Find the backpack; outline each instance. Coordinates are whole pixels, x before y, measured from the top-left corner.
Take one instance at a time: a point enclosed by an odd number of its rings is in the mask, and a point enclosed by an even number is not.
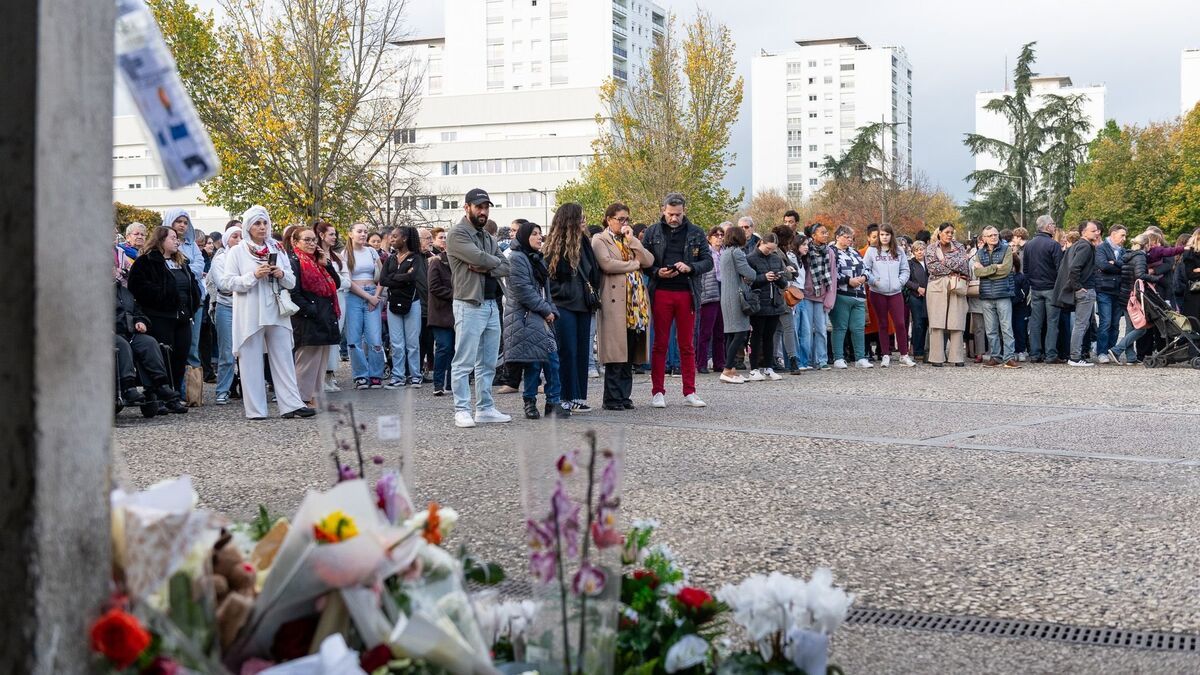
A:
[[[1145,281],[1138,279],[1130,293],[1126,308],[1133,326],[1137,329],[1143,329],[1149,324],[1139,295],[1144,293]]]

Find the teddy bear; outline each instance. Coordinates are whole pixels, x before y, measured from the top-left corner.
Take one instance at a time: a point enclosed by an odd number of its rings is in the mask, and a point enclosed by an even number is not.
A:
[[[245,561],[240,550],[232,542],[232,534],[223,530],[220,536],[214,545],[212,557],[212,585],[217,604],[216,617],[219,638],[222,648],[227,648],[233,641],[251,614],[255,595],[256,571],[253,565]]]

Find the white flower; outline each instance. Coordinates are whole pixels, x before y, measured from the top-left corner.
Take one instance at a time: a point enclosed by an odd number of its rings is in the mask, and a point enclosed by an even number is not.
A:
[[[632,528],[636,530],[657,530],[660,526],[660,522],[656,519],[633,519]]]
[[[787,643],[784,649],[786,658],[795,666],[806,673],[822,673],[827,671],[829,636],[823,633],[793,628],[787,635]]]
[[[670,547],[664,543],[657,543],[643,550],[642,555],[642,560],[652,557],[658,557],[670,563],[676,562],[676,556]]]
[[[665,669],[667,673],[672,673],[699,665],[706,660],[709,647],[706,641],[695,635],[687,635],[674,644],[667,652],[665,663]]]
[[[624,617],[631,622],[636,623],[639,621],[639,615],[637,611],[627,606],[623,606],[621,611]]]
[[[684,586],[684,582],[680,581],[667,584],[665,584],[660,587],[660,593],[670,596],[675,596],[681,591]]]
[[[846,593],[843,588],[834,588],[832,572],[827,568],[817,568],[807,586],[807,609],[811,616],[812,627],[828,635],[836,631],[846,617],[849,608],[854,600],[854,595]],[[796,626],[804,629],[808,626]]]
[[[774,657],[774,644],[792,628],[807,628],[809,621],[807,601],[808,591],[806,583],[802,580],[775,572],[768,576],[757,574],[752,575],[736,585],[726,585],[717,592],[716,597],[730,607],[733,613],[733,620],[744,628],[750,637],[757,645],[765,661]]]

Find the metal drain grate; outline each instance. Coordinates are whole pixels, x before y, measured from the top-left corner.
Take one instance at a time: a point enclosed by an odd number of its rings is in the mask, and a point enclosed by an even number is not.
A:
[[[911,612],[855,608],[848,614],[847,623],[989,636],[1034,639],[1098,646],[1107,646],[1177,652],[1200,652],[1200,635],[1162,632],[1139,631],[1066,625],[1061,624],[962,616],[952,616]]]

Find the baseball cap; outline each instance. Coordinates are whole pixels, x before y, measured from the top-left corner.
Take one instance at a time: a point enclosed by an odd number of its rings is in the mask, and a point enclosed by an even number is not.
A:
[[[682,193],[678,192],[669,192],[663,199],[662,206],[677,205],[686,205],[686,201]]]
[[[468,204],[477,206],[486,203],[492,206],[492,201],[486,191],[480,188],[475,188],[466,193],[464,201]]]

